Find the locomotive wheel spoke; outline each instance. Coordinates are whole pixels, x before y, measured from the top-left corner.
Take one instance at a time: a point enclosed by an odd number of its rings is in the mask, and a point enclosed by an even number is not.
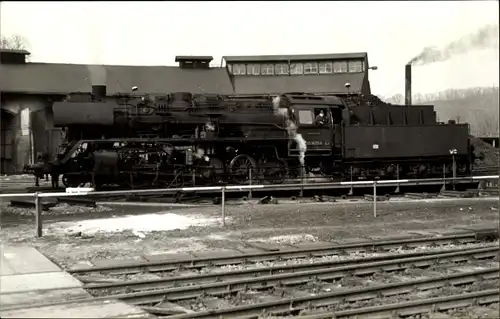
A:
[[[230,171],[237,183],[246,183],[249,179],[249,172],[252,168],[253,173],[257,173],[257,166],[255,160],[249,156],[244,154],[240,154],[235,157],[231,162],[230,167]],[[252,174],[252,180],[256,180],[256,174]]]

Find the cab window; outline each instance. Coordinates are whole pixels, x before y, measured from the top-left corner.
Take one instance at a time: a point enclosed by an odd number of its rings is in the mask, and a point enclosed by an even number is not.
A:
[[[298,113],[299,119],[299,123],[302,124],[312,124],[314,123],[314,119],[313,112],[310,110],[299,110]]]
[[[315,124],[319,126],[321,126],[325,125],[329,123],[329,116],[328,109],[324,108],[315,108],[314,110],[315,120]]]

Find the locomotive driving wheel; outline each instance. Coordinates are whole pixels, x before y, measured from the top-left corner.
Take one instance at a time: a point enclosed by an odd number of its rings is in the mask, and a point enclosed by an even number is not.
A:
[[[253,158],[248,155],[244,154],[240,154],[233,158],[230,163],[229,170],[233,178],[236,182],[241,184],[245,183],[249,180],[249,176],[250,168],[252,171],[252,181],[256,180],[257,170],[257,166],[256,162]]]

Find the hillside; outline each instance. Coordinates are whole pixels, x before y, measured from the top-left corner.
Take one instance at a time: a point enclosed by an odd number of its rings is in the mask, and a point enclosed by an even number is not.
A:
[[[453,90],[449,90],[435,94],[431,94],[421,95],[417,94],[412,96],[414,104],[430,104],[435,105],[435,110],[440,121],[455,120],[460,123],[469,123],[471,127],[471,134],[475,136],[480,136],[482,137],[499,135],[499,87],[491,87],[489,88],[476,88]],[[394,103],[402,103],[402,96],[398,95],[386,99],[387,102]]]

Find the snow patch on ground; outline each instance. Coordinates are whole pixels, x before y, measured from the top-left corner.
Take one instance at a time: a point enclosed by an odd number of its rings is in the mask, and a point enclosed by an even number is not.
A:
[[[18,174],[16,175],[0,175],[0,180],[5,181],[14,180],[29,179],[34,181],[35,179],[35,177],[33,175],[29,174]]]
[[[50,208],[48,211],[44,211],[42,215],[49,215],[53,216],[64,215],[70,215],[92,213],[104,212],[108,211],[112,211],[112,208],[102,205],[98,205],[95,207],[75,206],[63,203]],[[22,216],[32,216],[36,214],[34,208],[24,208],[1,205],[0,206],[1,213]]]
[[[168,231],[177,229],[182,230],[194,226],[208,226],[220,223],[220,219],[216,218],[206,218],[198,216],[184,216],[171,213],[159,212],[159,213],[108,218],[87,220],[75,222],[60,222],[51,225],[53,229],[57,229],[70,233],[81,232],[87,234],[93,234],[101,232],[121,232],[127,230],[134,232]]]
[[[287,235],[275,236],[268,238],[263,238],[252,240],[252,242],[259,241],[271,243],[284,243],[293,244],[305,242],[314,242],[318,240],[315,236],[308,234],[295,234],[293,235]]]

